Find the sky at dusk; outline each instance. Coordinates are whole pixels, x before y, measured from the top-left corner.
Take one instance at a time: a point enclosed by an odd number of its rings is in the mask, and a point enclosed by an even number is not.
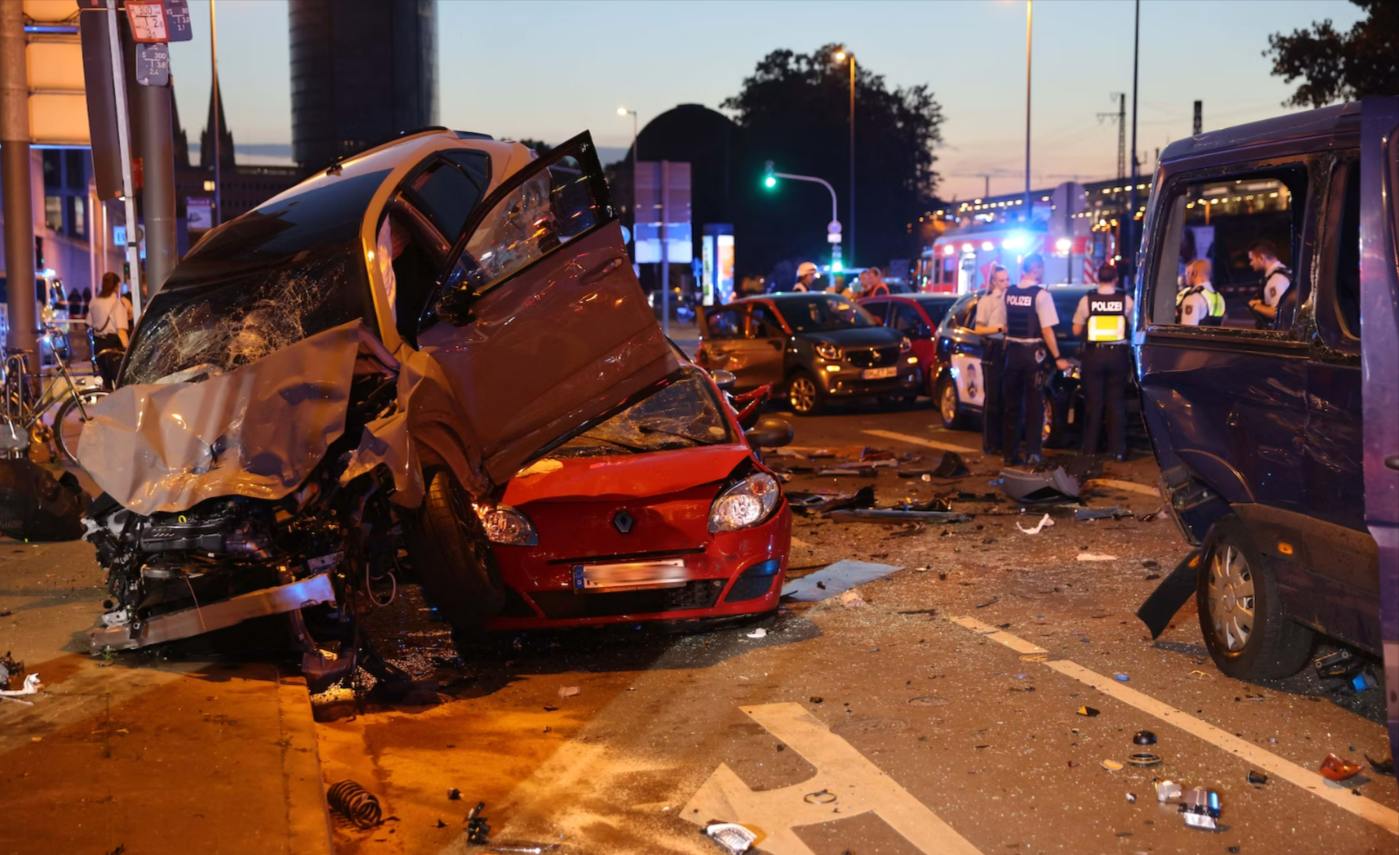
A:
[[[1021,0],[933,0],[816,2],[811,0],[677,2],[485,2],[438,0],[440,123],[506,138],[536,138],[555,143],[588,128],[602,148],[629,146],[632,125],[615,114],[619,104],[638,110],[642,123],[680,102],[714,107],[737,91],[762,55],[782,47],[805,53],[832,41],[848,44],[865,68],[883,75],[890,86],[930,85],[945,113],[944,143],[937,151],[943,198],[981,196],[984,173],[992,173],[991,193],[1006,193],[1024,185],[1026,3]],[[1148,0],[1142,3],[1138,147],[1149,170],[1156,149],[1191,132],[1192,101],[1203,99],[1205,130],[1277,115],[1292,88],[1268,73],[1267,38],[1327,18],[1347,30],[1363,13],[1344,0]],[[1116,111],[1115,91],[1131,94],[1133,5],[1125,0],[1040,0],[1034,4],[1032,176],[1037,187],[1115,175],[1117,132],[1095,114]],[[290,143],[287,10],[285,0],[217,0],[219,56],[226,111],[238,145]],[[206,115],[209,89],[208,2],[191,0],[196,40],[171,46],[179,111],[193,142]]]

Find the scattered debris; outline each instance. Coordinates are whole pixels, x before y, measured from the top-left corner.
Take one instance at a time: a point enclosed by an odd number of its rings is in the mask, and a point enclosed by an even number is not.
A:
[[[975,608],[984,608],[994,604],[999,601],[1000,597],[995,595],[993,598],[987,601],[976,604]]]
[[[1126,795],[1126,799],[1129,804],[1135,804],[1137,800],[1135,793],[1129,792]]]
[[[1351,679],[1351,686],[1357,693],[1376,688],[1377,682],[1373,675],[1367,669],[1363,669]]]
[[[1127,762],[1134,767],[1143,768],[1147,768],[1157,766],[1162,764],[1162,759],[1159,755],[1149,752],[1137,752],[1129,755]]]
[[[347,779],[334,784],[328,791],[327,798],[330,807],[339,813],[356,826],[362,829],[369,829],[380,824],[382,816],[381,806],[377,798],[354,781]]]
[[[1155,783],[1155,788],[1157,793],[1158,801],[1163,803],[1175,798],[1181,797],[1183,792],[1180,785],[1169,780],[1161,781]]]
[[[966,514],[938,511],[917,511],[893,509],[853,509],[830,512],[829,517],[832,521],[847,523],[853,522],[882,523],[914,521],[952,523],[963,523],[970,522],[972,518]]]
[[[0,691],[0,698],[5,698],[9,699],[36,694],[42,688],[42,684],[37,673],[32,673],[25,676],[21,689],[15,690],[8,690]]]
[[[1187,601],[1195,596],[1198,586],[1198,574],[1202,551],[1198,549],[1191,551],[1159,585],[1137,611],[1136,615],[1148,628],[1153,640],[1159,637],[1168,627],[1173,617]]]
[[[1133,516],[1132,512],[1119,506],[1105,509],[1093,509],[1083,508],[1074,512],[1074,521],[1092,521],[1104,519],[1120,519]]]
[[[1104,769],[1111,771],[1121,771],[1124,767],[1122,763],[1108,759],[1105,759],[1099,762]]]
[[[1030,504],[1077,501],[1081,489],[1079,480],[1068,474],[1062,466],[1047,473],[1037,473],[1011,469],[1002,470],[1000,487],[1009,497],[1019,503]]]
[[[490,829],[487,818],[481,816],[485,806],[485,801],[481,801],[467,814],[463,821],[466,826],[465,830],[467,842],[473,844],[488,844]]]
[[[842,593],[839,598],[842,606],[848,609],[864,607],[867,603],[857,589],[851,589]]]
[[[746,637],[752,639],[761,639],[767,636],[767,631],[765,628],[759,627],[752,632],[747,634]]]
[[[490,845],[482,851],[491,855],[539,855],[556,851],[560,848],[558,844],[544,843],[523,843],[509,842]]]
[[[1156,744],[1157,738],[1153,731],[1141,730],[1134,734],[1133,740],[1134,744],[1143,746]]]
[[[1179,809],[1189,827],[1217,830],[1216,821],[1221,814],[1219,795],[1215,792],[1206,790],[1202,787],[1197,787],[1190,790],[1184,797],[1185,801]]]
[[[1247,782],[1252,785],[1262,785],[1266,784],[1268,780],[1268,776],[1263,773],[1251,770],[1247,774]]]
[[[838,797],[834,794],[825,789],[804,795],[804,801],[811,804],[831,804],[836,802]]]
[[[560,687],[558,691],[558,697],[561,699],[565,699],[580,694],[581,689],[577,686],[567,686],[565,687]]]
[[[1038,535],[1044,527],[1052,526],[1055,524],[1050,515],[1046,513],[1039,522],[1039,523],[1032,528],[1027,529],[1018,522],[1016,524],[1017,528],[1024,533],[1032,535]]]
[[[960,455],[952,451],[945,451],[937,467],[932,470],[930,474],[937,477],[946,478],[958,478],[967,476],[971,473]]]
[[[1330,654],[1316,658],[1313,663],[1316,674],[1320,679],[1335,678],[1346,678],[1362,667],[1361,661],[1348,649],[1342,648]]]
[[[450,788],[447,792],[447,798],[453,801],[457,801],[461,800],[461,791],[456,788]]]
[[[1362,755],[1376,773],[1385,775],[1391,777],[1395,776],[1394,762],[1392,758],[1387,761],[1377,761],[1366,755]]]
[[[794,512],[809,515],[813,515],[837,510],[859,508],[872,508],[875,503],[875,492],[873,486],[865,486],[853,494],[839,493],[830,495],[797,491],[788,491],[785,495]]]
[[[1343,759],[1332,753],[1327,756],[1320,766],[1319,771],[1322,776],[1330,780],[1339,782],[1349,779],[1362,770],[1362,764],[1351,762]]]
[[[888,533],[887,538],[914,536],[923,533],[927,528],[926,523],[920,520],[913,520]]]
[[[809,702],[813,704],[820,704],[824,702],[824,698],[820,696],[813,696],[809,698]]]
[[[1076,560],[1083,562],[1099,562],[1114,561],[1118,560],[1118,556],[1112,555],[1087,552],[1083,552],[1076,555]]]
[[[1095,717],[1100,715],[1100,711],[1095,708],[1089,707],[1085,705],[1080,707],[1077,711],[1077,714],[1087,717]]]
[[[1129,682],[1130,678],[1127,674],[1119,672],[1113,675],[1114,679],[1119,682],[1123,682],[1124,683]]]
[[[23,662],[14,659],[11,652],[7,651],[5,655],[0,658],[0,690],[10,689],[13,683],[18,680],[22,680],[25,670]]]
[[[783,588],[781,594],[785,598],[789,597],[800,602],[816,602],[841,593],[862,584],[881,578],[902,568],[898,566],[844,559],[806,576],[788,582]]]
[[[757,837],[754,833],[745,827],[734,823],[710,822],[704,829],[704,833],[731,855],[742,855],[750,850]]]

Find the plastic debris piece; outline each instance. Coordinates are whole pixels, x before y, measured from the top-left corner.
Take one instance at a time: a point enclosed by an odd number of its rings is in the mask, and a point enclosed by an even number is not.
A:
[[[1315,672],[1320,679],[1348,677],[1362,666],[1360,660],[1348,649],[1343,648],[1330,654],[1315,659],[1313,663]]]
[[[1169,780],[1161,781],[1155,783],[1158,801],[1164,803],[1171,799],[1181,797],[1183,792],[1180,785]]]
[[[1166,630],[1174,616],[1186,602],[1195,596],[1198,587],[1199,565],[1202,550],[1191,551],[1157,587],[1136,612],[1136,616],[1145,623],[1151,634],[1152,639],[1156,639]]]
[[[1376,773],[1386,775],[1390,777],[1395,777],[1394,762],[1392,758],[1386,761],[1377,761],[1371,758],[1366,754],[1364,757],[1371,767]]]
[[[839,598],[842,606],[848,609],[853,608],[859,608],[865,606],[866,602],[863,598],[860,592],[856,589],[851,589],[842,593]]]
[[[766,629],[759,627],[752,632],[747,634],[746,637],[752,639],[763,639],[767,634]]]
[[[811,515],[837,510],[856,508],[872,508],[876,500],[874,486],[866,486],[852,494],[844,493],[828,495],[798,491],[785,492],[785,495],[794,512]]]
[[[1118,506],[1104,509],[1097,509],[1081,508],[1074,512],[1074,521],[1092,521],[1104,519],[1116,519],[1133,516],[1131,511]]]
[[[1102,562],[1119,560],[1117,556],[1113,555],[1086,552],[1083,552],[1076,555],[1076,560],[1083,562]]]
[[[972,518],[968,515],[954,512],[894,509],[852,509],[834,511],[829,514],[829,518],[835,522],[847,523],[856,522],[887,524],[891,523],[919,521],[926,522],[957,523],[971,522]]]
[[[558,697],[562,699],[568,698],[580,694],[581,689],[577,686],[567,686],[565,687],[560,687],[558,691]]]
[[[1185,794],[1183,803],[1178,807],[1188,826],[1210,830],[1217,830],[1216,821],[1221,813],[1219,797],[1216,792],[1206,790],[1202,787],[1195,787]]]
[[[1060,502],[1078,500],[1081,488],[1080,481],[1067,473],[1063,467],[1059,467],[1048,473],[1038,473],[1012,469],[1002,470],[999,487],[1012,499],[1019,503],[1026,504],[1049,502]]]
[[[1323,761],[1319,769],[1320,774],[1329,780],[1336,781],[1343,781],[1349,779],[1362,770],[1363,765],[1345,760],[1332,753]]]
[[[809,698],[809,702],[813,704],[820,704],[824,702],[824,698],[820,696],[813,696]]]
[[[1046,527],[1053,526],[1054,522],[1049,514],[1045,513],[1039,523],[1031,528],[1025,528],[1018,521],[1016,524],[1017,528],[1024,533],[1032,535],[1037,535]]]
[[[836,802],[838,797],[834,794],[825,789],[804,795],[804,801],[811,804],[831,804]]]
[[[450,788],[447,793],[447,798],[450,800],[457,801],[461,800],[461,791],[456,788]]]
[[[0,691],[0,697],[12,698],[36,694],[42,688],[42,684],[37,673],[32,673],[25,676],[23,684],[21,689]]]
[[[1130,678],[1127,674],[1119,672],[1113,675],[1115,680],[1119,682],[1129,682]]]
[[[816,602],[841,593],[857,586],[888,575],[900,569],[900,566],[867,562],[845,559],[834,563],[809,575],[789,581],[782,587],[781,596],[803,602]]]
[[[469,812],[464,819],[466,837],[468,843],[477,844],[488,844],[490,829],[487,818],[480,816],[486,804],[482,800]]]
[[[1077,714],[1087,717],[1095,717],[1099,715],[1100,711],[1096,709],[1085,705],[1080,707],[1077,711]]]
[[[964,477],[970,474],[969,470],[961,456],[955,452],[945,451],[937,467],[932,470],[931,475],[944,478],[957,478]]]
[[[734,823],[710,822],[704,829],[704,833],[731,855],[742,855],[750,850],[757,837],[754,833],[745,827]]]
[[[1118,771],[1123,769],[1124,767],[1122,763],[1108,759],[1100,760],[1100,765],[1105,769],[1112,771]]]
[[[1247,774],[1247,783],[1254,785],[1261,785],[1266,784],[1268,780],[1268,776],[1263,773],[1251,770]]]
[[[975,608],[984,608],[994,604],[1000,600],[999,596],[994,596],[993,598],[987,601],[976,604]]]
[[[1358,693],[1377,687],[1377,682],[1371,673],[1367,670],[1362,670],[1351,679],[1352,688]]]
[[[1135,804],[1137,800],[1137,796],[1131,792],[1127,792],[1126,795],[1126,799],[1129,804]]]
[[[1157,738],[1153,731],[1141,730],[1134,734],[1133,739],[1134,744],[1145,746],[1146,745],[1153,745],[1157,743]]]
[[[1144,768],[1156,766],[1162,764],[1162,758],[1157,754],[1150,752],[1138,752],[1129,755],[1127,763],[1135,767]]]

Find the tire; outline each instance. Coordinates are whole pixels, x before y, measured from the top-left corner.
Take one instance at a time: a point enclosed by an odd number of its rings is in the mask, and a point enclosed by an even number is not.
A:
[[[1052,395],[1046,394],[1044,398],[1044,418],[1042,426],[1042,432],[1041,443],[1043,448],[1062,448],[1066,443],[1068,430],[1064,408]]]
[[[943,426],[949,430],[961,430],[967,426],[968,420],[965,410],[962,406],[955,382],[949,374],[944,374],[938,381],[934,397],[934,401],[938,408]]]
[[[487,620],[502,610],[506,602],[505,589],[496,559],[484,529],[472,506],[469,496],[447,468],[435,468],[426,472],[426,497],[417,519],[410,527],[409,543],[413,567],[427,598],[452,627],[456,638],[469,637],[479,631]]]
[[[61,456],[70,463],[78,463],[78,440],[84,423],[83,416],[85,409],[79,409],[76,401],[70,397],[58,408],[54,420],[54,439]],[[79,392],[84,408],[87,408],[110,393],[103,389],[90,389]],[[91,412],[87,409],[87,415],[91,419]]]
[[[822,408],[823,404],[820,388],[816,381],[808,372],[799,370],[790,377],[787,384],[787,396],[794,413],[800,416],[808,416],[818,414]]]
[[[1227,675],[1242,680],[1281,679],[1296,673],[1306,664],[1314,639],[1312,631],[1283,616],[1278,581],[1263,561],[1245,524],[1238,517],[1230,515],[1218,520],[1207,537],[1197,588],[1197,601],[1200,623],[1206,645],[1218,668]]]

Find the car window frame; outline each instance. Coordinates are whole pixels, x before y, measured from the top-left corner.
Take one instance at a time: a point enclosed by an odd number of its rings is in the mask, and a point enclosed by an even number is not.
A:
[[[1316,245],[1318,222],[1321,212],[1318,196],[1319,183],[1324,186],[1325,176],[1318,176],[1319,156],[1313,152],[1242,160],[1167,172],[1150,195],[1151,216],[1147,216],[1147,229],[1134,314],[1143,337],[1155,339],[1176,338],[1199,338],[1264,342],[1305,346],[1304,305],[1313,300],[1312,273],[1317,262]],[[1290,248],[1293,265],[1292,288],[1306,288],[1306,297],[1300,295],[1291,327],[1281,330],[1266,330],[1236,327],[1193,326],[1155,321],[1153,317],[1156,299],[1157,273],[1168,234],[1174,232],[1178,244],[1180,231],[1172,229],[1176,206],[1186,185],[1218,181],[1272,178],[1280,180],[1287,171],[1300,176],[1305,185],[1299,190],[1289,187],[1294,199],[1293,242]]]
[[[917,337],[921,330],[931,327],[925,314],[914,301],[896,300],[890,302],[889,317],[884,324],[890,328],[903,333],[911,338]],[[914,320],[913,329],[904,331],[895,325],[895,314],[901,311],[910,313]]]
[[[707,334],[707,339],[714,341],[733,341],[742,340],[747,337],[748,309],[747,304],[731,304],[726,306],[717,307],[710,311],[705,313],[705,323]],[[720,336],[714,334],[713,318],[725,313],[734,313],[736,334],[731,336]]]
[[[887,326],[888,311],[895,301],[883,296],[881,296],[864,301],[856,301],[859,306],[864,309],[872,315],[883,325]],[[873,305],[877,305],[881,307],[881,311],[877,313],[870,307]]]
[[[1315,285],[1312,303],[1318,336],[1332,349],[1351,355],[1359,355],[1361,342],[1358,332],[1350,330],[1340,305],[1337,285],[1341,259],[1341,242],[1348,185],[1352,175],[1360,175],[1360,152],[1357,148],[1336,152],[1327,177],[1326,199],[1323,203],[1322,222],[1314,279]]]
[[[746,315],[747,320],[745,337],[750,340],[769,340],[775,338],[782,338],[786,336],[782,319],[771,305],[761,302],[748,304]],[[761,311],[766,313],[776,327],[777,334],[773,336],[758,336],[754,328],[758,319],[757,313]]]
[[[450,244],[454,244],[464,233],[476,211],[489,194],[489,176],[493,167],[489,153],[475,149],[454,148],[435,150],[423,158],[421,162],[400,181],[393,197],[400,197],[426,219]],[[425,197],[410,185],[426,172],[434,171],[434,167],[452,169],[478,190],[478,198],[476,204],[463,221],[463,232],[453,235],[448,233],[444,225],[434,213],[434,208]],[[448,154],[464,153],[484,161],[488,181],[483,185],[460,163],[448,156]]]

